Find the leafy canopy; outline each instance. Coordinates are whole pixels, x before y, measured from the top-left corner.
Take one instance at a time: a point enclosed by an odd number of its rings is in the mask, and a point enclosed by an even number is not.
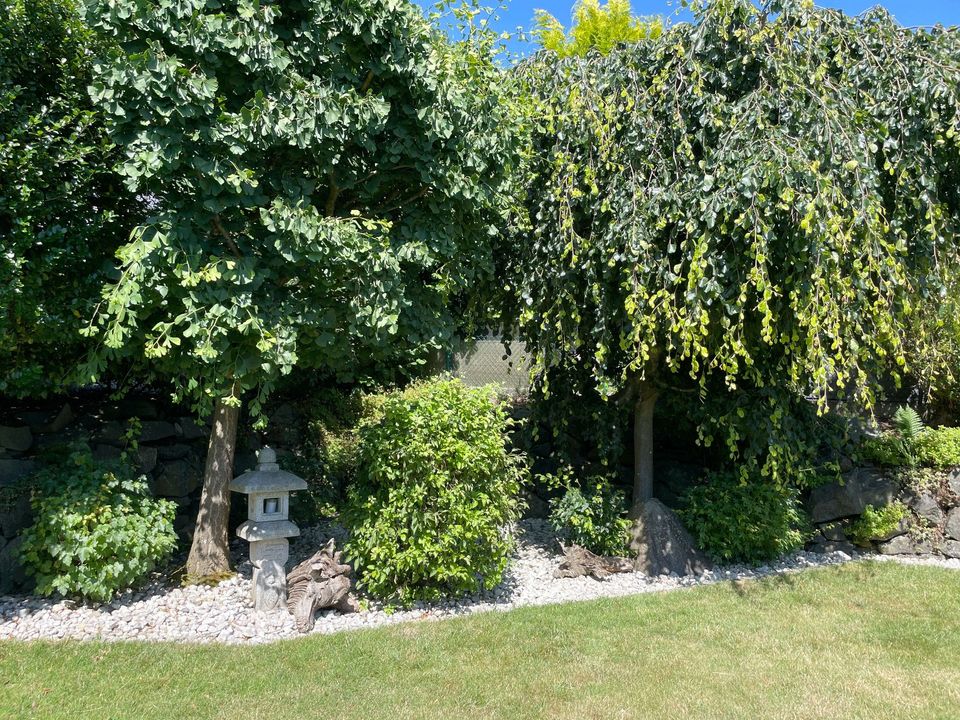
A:
[[[103,49],[103,42],[85,26],[80,9],[72,0],[13,0],[4,3],[0,19],[0,308],[0,355],[5,360],[0,371],[0,393],[11,395],[38,395],[58,388],[82,360],[85,350],[80,333],[113,267],[112,257],[136,220],[139,205],[111,170],[119,155],[106,137],[102,114],[90,101],[86,89],[91,79],[92,57]]]
[[[549,13],[542,10],[535,10],[535,35],[543,49],[552,51],[562,57],[587,55],[592,49],[607,55],[618,43],[633,43],[659,37],[664,29],[662,20],[655,18],[647,19],[633,16],[630,0],[610,0],[601,7],[599,0],[579,0],[573,11],[573,24],[568,33],[562,23]]]
[[[504,214],[514,148],[513,107],[492,61],[491,39],[478,32],[453,45],[407,0],[296,0],[288,2],[190,0],[120,1],[98,4],[97,22],[123,49],[98,67],[92,95],[112,117],[111,135],[127,150],[122,172],[129,187],[153,199],[155,212],[120,251],[123,275],[106,293],[90,333],[102,333],[103,345],[92,370],[121,354],[145,360],[156,375],[175,379],[179,393],[209,407],[209,400],[256,388],[261,396],[298,363],[347,376],[375,363],[390,365],[401,348],[421,357],[482,309],[465,291],[482,291],[495,277],[497,230]]]
[[[890,360],[905,365],[900,331],[917,297],[935,298],[942,287],[942,269],[956,253],[956,218],[960,217],[960,113],[960,43],[954,30],[905,30],[881,9],[853,18],[800,1],[774,2],[764,11],[745,0],[720,0],[699,11],[696,23],[677,25],[657,39],[578,59],[541,54],[521,68],[538,97],[542,120],[535,133],[528,196],[532,232],[516,273],[522,333],[545,367],[578,364],[588,368],[600,393],[611,396],[636,379],[675,383],[685,376],[703,392],[747,387],[769,392],[768,418],[775,426],[784,424],[784,396],[813,393],[825,408],[829,390],[839,389],[870,405],[876,375]],[[729,426],[734,446],[743,429],[735,416]]]

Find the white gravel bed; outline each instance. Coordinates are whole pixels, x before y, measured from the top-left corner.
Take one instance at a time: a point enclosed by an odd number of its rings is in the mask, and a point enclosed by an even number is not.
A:
[[[159,581],[137,592],[126,592],[108,604],[88,605],[61,599],[30,597],[0,597],[0,639],[82,639],[164,641],[199,643],[262,643],[301,636],[296,632],[292,616],[284,612],[257,613],[249,601],[250,565],[241,562],[236,576],[215,586],[178,587]],[[600,581],[588,577],[561,579],[552,577],[561,557],[555,539],[544,521],[530,520],[519,523],[519,545],[502,584],[493,589],[462,600],[418,605],[410,610],[388,612],[372,601],[358,614],[341,614],[331,610],[318,615],[313,633],[327,634],[350,629],[374,627],[416,620],[430,620],[473,613],[671,590],[726,581],[753,579],[807,568],[845,563],[854,559],[841,551],[823,555],[799,552],[770,565],[755,567],[736,565],[719,568],[698,577],[650,576],[640,573],[617,574]],[[342,532],[337,527],[311,527],[292,545],[290,567],[314,551],[333,535],[341,546]],[[246,552],[246,544],[239,541],[235,548],[238,555]],[[950,561],[960,570],[960,561]]]

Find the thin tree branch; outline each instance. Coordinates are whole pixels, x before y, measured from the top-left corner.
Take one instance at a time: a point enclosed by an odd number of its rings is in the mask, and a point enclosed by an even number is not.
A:
[[[368,73],[359,90],[359,94],[363,94],[367,92],[371,85],[374,78],[374,74],[371,69]]]
[[[232,253],[238,258],[243,257],[230,234],[223,226],[218,213],[214,213],[212,221],[215,229],[225,240]]]
[[[328,174],[330,186],[326,203],[325,210],[327,216],[333,216],[335,211],[336,202],[340,192],[340,188],[337,184],[336,180],[332,172]]]

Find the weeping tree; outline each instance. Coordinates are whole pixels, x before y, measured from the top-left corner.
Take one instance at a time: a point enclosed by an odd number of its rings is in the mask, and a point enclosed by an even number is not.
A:
[[[960,38],[955,30],[905,30],[880,8],[856,18],[803,1],[772,1],[759,8],[746,0],[718,0],[696,9],[696,20],[639,43],[571,59],[543,51],[519,68],[539,103],[527,197],[531,229],[515,270],[522,338],[535,350],[540,370],[573,365],[589,369],[595,388],[604,396],[634,407],[635,502],[653,496],[653,415],[658,396],[679,385],[702,393],[749,388],[764,394],[772,438],[790,434],[786,399],[814,395],[822,411],[834,392],[871,406],[877,375],[891,364],[906,366],[902,332],[918,302],[935,303],[943,286],[943,270],[955,256],[960,200]],[[743,429],[743,410],[724,417],[727,443],[735,454]],[[774,441],[759,469],[775,478],[786,470]]]
[[[131,357],[154,378],[173,382],[174,395],[213,415],[199,516],[187,567],[189,576],[209,576],[228,570],[227,519],[237,423],[243,399],[255,417],[277,379],[297,366],[317,368],[343,378],[370,364],[421,362],[427,352],[445,345],[457,327],[486,311],[481,299],[497,275],[499,232],[507,204],[516,137],[512,101],[494,63],[491,37],[470,29],[454,44],[406,0],[295,0],[286,2],[190,0],[116,0],[96,6],[96,22],[121,48],[98,67],[92,93],[112,119],[111,135],[127,152],[121,171],[129,187],[150,200],[154,212],[119,251],[121,278],[109,286],[88,331],[102,339],[90,364],[93,378],[118,357]]]

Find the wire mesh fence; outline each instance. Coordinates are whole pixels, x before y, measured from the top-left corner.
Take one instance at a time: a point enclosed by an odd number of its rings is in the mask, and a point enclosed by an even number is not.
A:
[[[529,389],[530,357],[525,346],[521,343],[515,342],[505,344],[501,338],[492,336],[484,338],[466,341],[446,354],[443,370],[459,378],[468,386],[475,387],[493,384],[499,386],[503,392],[514,395],[526,395]]]

